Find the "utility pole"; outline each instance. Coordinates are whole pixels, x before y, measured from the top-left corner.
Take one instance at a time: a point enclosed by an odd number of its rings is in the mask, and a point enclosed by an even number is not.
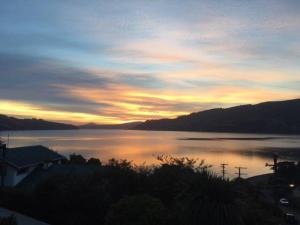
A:
[[[234,173],[238,175],[238,178],[241,178],[242,175],[248,175],[246,174],[241,172],[242,169],[248,169],[245,167],[236,167],[234,168],[238,169],[238,173]]]
[[[3,144],[0,140],[1,159],[0,166],[1,172],[0,170],[1,176],[1,187],[2,189],[5,185],[6,168],[5,157],[6,159],[6,144]]]
[[[221,170],[223,179],[224,181],[225,177],[226,172],[225,168],[228,164],[223,163],[221,164],[222,172]]]
[[[278,170],[278,156],[275,152],[273,155],[273,164],[270,164],[266,163],[267,168],[268,167],[271,167],[273,169],[275,176],[277,174]]]

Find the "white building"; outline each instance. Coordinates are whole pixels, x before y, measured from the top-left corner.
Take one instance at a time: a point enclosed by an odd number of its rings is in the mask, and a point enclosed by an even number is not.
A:
[[[4,161],[4,186],[15,186],[34,171],[38,169],[46,169],[55,164],[60,164],[65,157],[43,146],[25,146],[27,147],[11,148],[6,150],[6,154]],[[3,160],[0,154],[0,163]]]

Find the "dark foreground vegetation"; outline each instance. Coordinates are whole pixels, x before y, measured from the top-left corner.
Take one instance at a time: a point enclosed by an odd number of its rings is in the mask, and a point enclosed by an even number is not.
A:
[[[198,163],[194,160],[186,158],[158,157],[161,163],[158,167],[151,168],[144,166],[136,166],[125,160],[110,160],[104,165],[97,159],[86,160],[80,156],[73,155],[67,165],[62,166],[91,168],[90,173],[76,173],[72,175],[54,174],[33,187],[30,191],[19,188],[2,190],[0,196],[0,205],[32,216],[54,225],[163,225],[268,225],[280,223],[280,211],[275,207],[261,200],[260,194],[245,181],[240,179],[232,181],[224,180],[210,173],[203,162]]]

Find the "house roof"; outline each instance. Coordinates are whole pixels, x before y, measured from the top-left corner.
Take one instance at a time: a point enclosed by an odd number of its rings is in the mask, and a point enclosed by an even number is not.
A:
[[[7,217],[12,215],[16,218],[18,225],[49,225],[49,224],[39,221],[27,216],[5,208],[1,208],[0,206],[0,217]]]
[[[43,162],[49,161],[53,161],[58,160],[66,158],[65,157],[53,151],[46,147],[39,145],[35,146],[29,146],[14,148],[7,149],[5,161],[12,166],[18,168],[22,168],[39,164]],[[1,160],[2,156],[0,156]]]

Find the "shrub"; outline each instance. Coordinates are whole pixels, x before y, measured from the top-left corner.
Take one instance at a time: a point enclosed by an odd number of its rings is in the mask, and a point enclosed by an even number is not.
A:
[[[88,165],[101,166],[102,165],[100,160],[96,158],[90,158],[87,162]]]
[[[69,162],[72,164],[84,164],[86,163],[86,159],[81,155],[77,154],[72,154],[71,153]]]
[[[160,200],[147,195],[140,195],[136,196],[126,197],[122,199],[117,203],[112,206],[106,218],[106,225],[160,225],[164,224],[165,216],[164,212],[165,210],[163,205]]]

